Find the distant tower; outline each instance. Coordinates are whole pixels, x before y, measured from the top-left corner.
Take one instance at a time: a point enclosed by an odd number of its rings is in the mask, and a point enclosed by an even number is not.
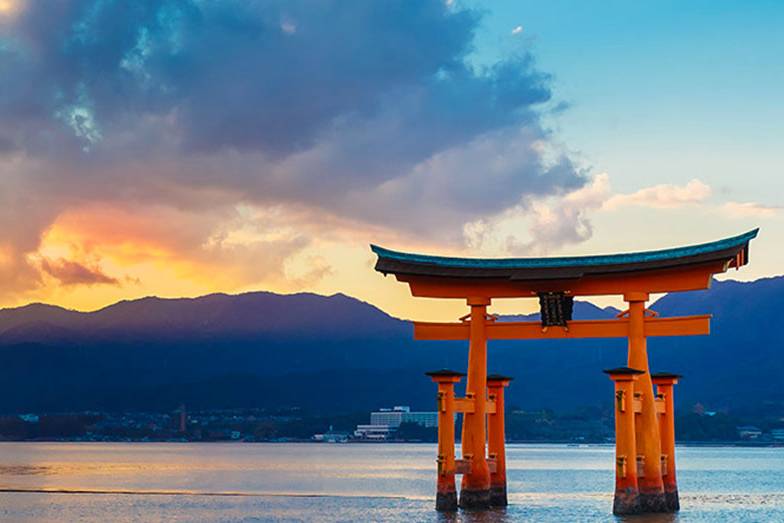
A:
[[[185,405],[181,403],[179,410],[179,433],[186,433],[187,415]]]

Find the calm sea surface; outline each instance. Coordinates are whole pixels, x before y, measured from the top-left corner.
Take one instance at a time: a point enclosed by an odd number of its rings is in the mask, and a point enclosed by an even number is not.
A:
[[[610,515],[613,483],[613,448],[609,446],[509,445],[508,450],[510,506],[507,510],[442,516],[433,511],[435,446],[422,444],[260,444],[95,443],[0,443],[0,522],[126,522],[149,521],[183,522],[316,521],[382,521],[405,522],[622,521]],[[784,448],[685,448],[679,448],[678,459],[682,512],[678,515],[624,519],[635,522],[716,522],[733,521],[784,522]]]

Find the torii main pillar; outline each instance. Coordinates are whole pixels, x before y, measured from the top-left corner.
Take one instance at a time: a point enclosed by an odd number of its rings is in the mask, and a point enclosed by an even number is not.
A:
[[[645,304],[649,297],[647,293],[627,293],[624,297],[629,306],[628,367],[643,371],[634,382],[634,391],[641,401],[640,423],[636,423],[635,432],[638,456],[642,458],[642,473],[638,478],[640,512],[667,512],[667,507],[661,470],[661,442],[652,381],[649,368],[645,330]]]
[[[490,506],[490,472],[486,457],[487,371],[487,339],[486,328],[487,310],[490,300],[486,298],[470,298],[466,301],[470,307],[468,371],[466,385],[466,397],[473,400],[473,412],[464,413],[462,432],[462,453],[463,459],[470,461],[470,472],[463,475],[461,486],[459,504],[463,508],[486,508]]]

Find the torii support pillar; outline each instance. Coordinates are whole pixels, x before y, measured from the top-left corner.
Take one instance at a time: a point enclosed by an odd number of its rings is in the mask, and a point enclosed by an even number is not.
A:
[[[657,386],[657,396],[663,399],[664,408],[660,415],[660,435],[661,439],[663,479],[667,509],[671,512],[676,512],[680,509],[677,483],[675,457],[674,395],[674,385],[678,383],[679,375],[668,373],[657,373],[652,375],[653,384]]]
[[[508,386],[512,378],[499,375],[488,375],[487,380],[488,394],[490,401],[494,403],[495,407],[494,411],[488,414],[488,449],[489,457],[495,461],[495,468],[490,475],[490,506],[503,507],[508,505],[505,459],[505,433],[504,388]]]
[[[438,459],[436,510],[441,511],[456,511],[458,507],[455,479],[456,469],[455,454],[455,401],[454,386],[466,374],[445,369],[426,373],[438,385],[437,400],[438,424]]]
[[[626,367],[604,370],[615,384],[615,399],[614,412],[615,422],[616,462],[615,472],[616,482],[613,506],[613,514],[620,515],[638,514],[642,512],[640,500],[637,470],[637,452],[635,422],[634,393],[634,384],[643,371]]]
[[[467,302],[471,309],[469,327],[469,356],[466,386],[466,397],[474,402],[472,412],[464,412],[462,432],[462,457],[470,463],[470,471],[463,475],[459,499],[460,508],[475,509],[488,508],[490,504],[490,473],[486,455],[487,375],[487,334],[486,330],[487,314],[487,306],[491,304],[488,298],[468,298]]]
[[[628,367],[643,371],[634,382],[634,395],[640,399],[640,411],[635,426],[637,451],[641,461],[642,471],[638,474],[639,498],[642,512],[668,512],[662,479],[661,460],[662,452],[658,418],[652,382],[649,369],[645,328],[646,302],[649,298],[648,293],[635,292],[626,294],[624,298],[628,303],[629,326],[628,339]]]

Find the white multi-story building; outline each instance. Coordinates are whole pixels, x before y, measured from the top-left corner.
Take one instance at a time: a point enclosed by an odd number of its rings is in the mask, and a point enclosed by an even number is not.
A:
[[[437,427],[438,421],[438,412],[412,412],[408,406],[396,406],[391,409],[383,408],[378,411],[372,412],[370,421],[372,425],[387,425],[393,428],[397,428],[403,423],[415,423],[427,427]]]
[[[370,424],[362,425],[358,425],[353,435],[357,438],[367,440],[374,440],[378,441],[387,439],[399,428],[402,423],[415,423],[422,426],[435,428],[438,424],[438,412],[411,412],[410,407],[406,406],[396,406],[392,408],[383,408],[371,413],[370,418]]]
[[[437,427],[438,423],[438,412],[408,412],[403,414],[402,420],[403,424],[408,422],[415,423],[427,427]]]

